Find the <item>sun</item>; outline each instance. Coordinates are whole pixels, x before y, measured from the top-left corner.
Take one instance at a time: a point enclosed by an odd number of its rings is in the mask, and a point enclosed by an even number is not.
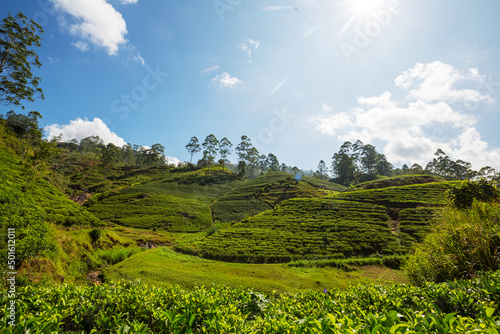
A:
[[[389,0],[351,0],[350,2],[352,7],[352,11],[356,13],[360,16],[365,17],[370,16],[388,6]]]

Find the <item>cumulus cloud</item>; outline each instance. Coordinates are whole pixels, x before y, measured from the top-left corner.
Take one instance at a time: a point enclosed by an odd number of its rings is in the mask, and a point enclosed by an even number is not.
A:
[[[166,159],[166,163],[170,165],[171,164],[176,165],[174,166],[178,166],[181,162],[178,158],[174,157],[166,156],[165,159]]]
[[[238,85],[240,85],[244,83],[236,77],[231,77],[229,73],[225,72],[223,72],[223,73],[212,78],[212,82],[215,82],[220,84],[221,86],[230,88],[234,88]]]
[[[247,53],[248,58],[248,62],[251,63],[252,61],[252,50],[255,50],[259,48],[261,42],[248,38],[241,44],[239,48],[243,51]]]
[[[437,62],[426,64],[418,64],[396,78],[396,85],[410,91],[403,101],[396,101],[390,92],[385,92],[378,96],[358,98],[357,106],[348,112],[336,112],[330,111],[325,115],[326,109],[324,103],[317,117],[310,118],[319,132],[329,135],[336,136],[339,141],[353,141],[359,139],[366,143],[383,143],[383,152],[392,163],[415,163],[424,164],[433,159],[432,154],[440,147],[451,157],[472,162],[474,169],[489,165],[500,169],[500,150],[490,149],[475,127],[478,120],[475,116],[464,112],[461,103],[494,102],[492,98],[479,91],[478,86],[484,78],[476,68],[466,72],[457,70],[453,66]]]
[[[126,23],[121,14],[110,4],[103,0],[50,0],[55,4],[56,8],[72,16],[74,23],[68,23],[65,18],[59,20],[62,27],[67,30],[73,35],[96,46],[105,48],[109,55],[116,55],[120,46],[127,43],[125,36],[127,33]],[[129,3],[134,3],[134,1],[130,1],[124,0]]]
[[[418,63],[412,68],[398,76],[395,81],[396,85],[409,91],[409,97],[415,99],[427,102],[444,101],[451,103],[462,102],[477,102],[486,100],[493,102],[491,97],[482,94],[478,91],[473,89],[460,89],[455,86],[468,82],[479,82],[483,78],[479,73],[478,69],[472,68],[464,74],[452,66],[438,61],[426,64]]]
[[[71,123],[64,125],[54,124],[46,126],[44,129],[49,139],[61,134],[63,135],[62,140],[67,141],[74,139],[80,140],[90,136],[98,136],[106,143],[112,143],[117,146],[121,147],[126,144],[125,140],[120,137],[109,129],[107,125],[99,118],[94,118],[92,122],[87,119],[78,118],[75,120],[69,122]]]

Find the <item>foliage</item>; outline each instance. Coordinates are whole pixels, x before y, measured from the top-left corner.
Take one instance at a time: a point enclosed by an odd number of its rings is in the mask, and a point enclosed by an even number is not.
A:
[[[450,198],[452,206],[459,209],[465,209],[471,207],[475,199],[479,201],[487,202],[498,201],[500,198],[500,191],[498,190],[493,182],[489,182],[484,179],[479,180],[481,181],[465,181],[449,190],[448,195]]]
[[[498,313],[500,290],[500,273],[491,273],[472,280],[437,285],[432,283],[421,288],[404,285],[385,287],[372,285],[352,287],[345,291],[334,289],[281,294],[262,294],[249,290],[232,289],[224,287],[200,287],[188,292],[177,287],[160,288],[137,282],[84,286],[62,285],[51,287],[28,286],[20,288],[16,297],[15,323],[13,327],[8,328],[8,298],[0,301],[3,317],[1,326],[13,333],[40,332],[79,332],[120,333],[132,332],[137,333],[364,333],[469,333],[478,332],[496,334],[500,321]]]
[[[392,165],[389,163],[384,155],[377,152],[374,146],[369,144],[365,145],[358,139],[354,144],[348,141],[344,142],[337,153],[334,154],[332,164],[332,171],[337,182],[343,185],[348,186],[356,180],[362,178],[367,175],[374,175],[378,174],[382,175],[391,176]]]
[[[43,34],[43,30],[41,26],[33,20],[29,20],[23,13],[20,12],[14,17],[9,13],[8,17],[4,18],[0,30],[0,102],[5,105],[22,106],[22,100],[33,102],[38,94],[43,100],[43,93],[42,89],[38,87],[41,79],[33,75],[31,68],[34,67],[40,68],[41,66],[38,56],[32,47],[41,47],[39,34]]]
[[[77,204],[70,200],[53,186],[46,180],[48,172],[43,167],[38,170],[42,177],[33,177],[29,188],[26,192],[26,198],[45,210],[45,221],[66,226],[88,226],[92,225],[97,226],[103,224],[96,217]],[[1,140],[10,142],[8,146],[0,145],[0,178],[6,186],[18,189],[22,189],[30,175],[30,170],[22,163],[20,159],[15,153],[16,151],[21,154],[23,146],[19,140],[7,131]],[[5,128],[0,123],[0,130]]]
[[[35,204],[33,200],[18,189],[9,186],[4,182],[0,180],[0,265],[3,270],[8,264],[13,266],[9,271],[14,271],[13,267],[18,269],[25,260],[36,257],[43,251],[51,247],[48,237],[48,230],[44,221],[45,215],[45,211]],[[9,253],[11,250],[15,257],[15,262],[10,263]],[[9,235],[14,236],[9,239]]]
[[[96,243],[102,236],[102,231],[99,229],[96,228],[89,231],[89,235],[93,243]]]
[[[432,232],[427,236],[422,244],[418,246],[405,267],[408,275],[412,282],[420,285],[427,281],[440,282],[457,278],[474,277],[480,270],[498,270],[500,266],[500,204],[474,201],[470,209],[464,209],[446,208],[436,223],[432,225]]]
[[[190,154],[190,163],[192,162],[192,158],[194,154],[200,151],[201,149],[198,138],[194,136],[190,139],[190,142],[185,146],[188,151]]]

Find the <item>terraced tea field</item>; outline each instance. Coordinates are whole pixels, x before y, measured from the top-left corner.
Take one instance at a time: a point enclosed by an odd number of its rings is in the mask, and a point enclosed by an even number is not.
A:
[[[155,176],[155,179],[140,180],[141,175],[133,175],[121,181],[132,184],[121,189],[94,195],[87,208],[102,220],[125,226],[140,228],[158,228],[173,232],[196,232],[208,228],[212,223],[212,216],[209,205],[213,201],[241,183],[235,174],[227,171],[202,169],[197,171],[178,173],[174,173],[166,171]],[[138,182],[133,182],[136,177]]]
[[[334,192],[345,190],[345,187],[326,181],[317,180],[312,178],[304,178],[300,181],[295,181],[293,175],[287,173],[277,172],[271,172],[257,178],[245,182],[218,199],[212,206],[215,219],[224,222],[239,222],[245,218],[252,216],[272,208],[277,204],[285,200],[292,198],[315,198],[325,196]]]
[[[285,262],[298,259],[336,258],[340,257],[365,256],[377,253],[384,254],[390,254],[405,252],[405,248],[400,245],[396,236],[388,226],[388,217],[385,207],[347,201],[341,201],[331,198],[306,199],[302,198],[284,201],[273,210],[270,210],[233,225],[230,229],[222,230],[209,237],[199,245],[200,254],[205,257],[219,260],[239,262]]]
[[[437,206],[446,204],[446,191],[462,181],[452,181],[448,182],[438,182],[403,186],[399,186],[376,189],[353,191],[348,191],[344,192],[337,197],[338,199],[362,202],[370,203],[374,203],[391,207],[407,207],[430,206]]]

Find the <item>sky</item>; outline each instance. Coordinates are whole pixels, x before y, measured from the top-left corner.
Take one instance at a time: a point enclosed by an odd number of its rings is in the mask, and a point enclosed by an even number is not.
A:
[[[190,161],[185,146],[193,135],[203,142],[206,136],[213,133],[219,140],[226,136],[236,148],[242,135],[247,135],[261,154],[273,153],[286,165],[315,170],[321,159],[329,165],[343,141],[360,141],[373,145],[396,166],[418,164],[425,167],[439,147],[453,159],[469,160],[475,170],[488,165],[500,170],[500,41],[498,37],[500,2],[496,0],[254,0],[46,0],[21,1],[0,0],[2,17],[19,12],[41,24],[44,30],[42,46],[36,49],[43,66],[33,72],[40,77],[45,99],[25,104],[25,109],[0,106],[1,115],[12,109],[22,114],[35,109],[44,116],[40,123],[48,137],[63,134],[63,140],[98,135],[105,141],[121,146],[127,143],[149,146],[160,142],[172,161]]]

